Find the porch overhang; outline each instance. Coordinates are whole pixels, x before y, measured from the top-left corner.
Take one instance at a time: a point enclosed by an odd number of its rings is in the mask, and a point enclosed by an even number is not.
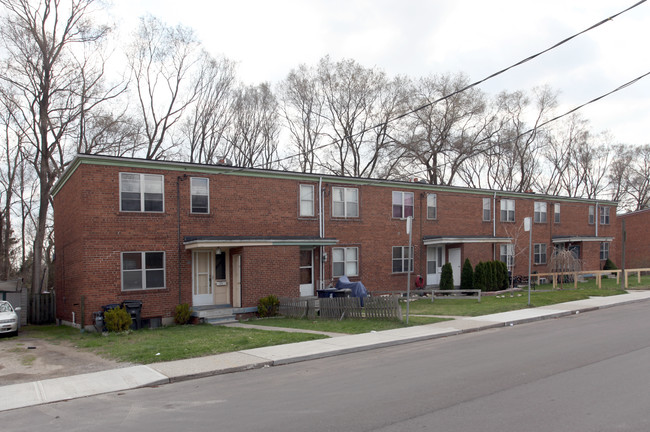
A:
[[[559,236],[552,238],[552,243],[556,244],[563,243],[591,242],[612,242],[614,239],[614,237],[596,236]]]
[[[183,243],[188,250],[195,249],[221,248],[255,246],[331,246],[338,244],[338,239],[330,238],[323,238],[307,236],[186,236]]]
[[[427,246],[432,245],[439,245],[463,243],[511,243],[512,239],[508,237],[480,236],[425,236],[423,239],[423,245]]]

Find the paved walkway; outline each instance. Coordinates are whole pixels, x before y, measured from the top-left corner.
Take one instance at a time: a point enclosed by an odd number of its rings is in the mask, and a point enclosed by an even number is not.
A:
[[[413,342],[432,339],[470,332],[587,312],[624,304],[650,300],[650,291],[633,291],[624,295],[605,297],[594,297],[589,299],[531,309],[520,310],[476,317],[461,317],[455,320],[426,325],[354,335],[339,336],[326,339],[274,346],[190,359],[121,368],[117,369],[6,386],[0,386],[0,411],[143,387],[233,372],[297,362]],[[279,328],[265,328],[275,330]]]

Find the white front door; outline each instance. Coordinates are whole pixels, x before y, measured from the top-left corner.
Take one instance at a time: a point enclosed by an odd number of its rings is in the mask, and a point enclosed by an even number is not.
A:
[[[426,285],[439,285],[440,279],[441,268],[444,263],[444,246],[427,246],[427,266]]]
[[[233,300],[232,307],[241,307],[241,255],[237,254],[232,255],[233,263]]]
[[[213,254],[211,251],[193,251],[193,305],[197,306],[213,304],[213,289],[212,285],[213,281],[213,275],[212,271],[213,267],[213,262],[212,258]]]
[[[459,248],[448,249],[449,257],[449,261],[452,266],[453,276],[453,280],[454,286],[460,286],[461,268],[461,249]]]
[[[313,270],[313,249],[300,249],[300,296],[314,296]]]

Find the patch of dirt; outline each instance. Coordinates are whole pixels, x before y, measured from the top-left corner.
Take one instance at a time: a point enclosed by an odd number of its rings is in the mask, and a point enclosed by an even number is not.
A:
[[[105,359],[93,353],[76,348],[68,342],[48,341],[20,335],[16,337],[0,337],[0,386],[29,382],[118,368],[132,365],[128,363],[123,363]]]

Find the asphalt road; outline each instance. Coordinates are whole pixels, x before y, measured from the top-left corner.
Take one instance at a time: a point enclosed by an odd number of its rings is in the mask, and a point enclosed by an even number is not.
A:
[[[650,303],[644,302],[552,320],[306,362],[88,398],[0,413],[0,429],[4,431],[94,431],[135,430],[160,432],[186,430],[199,431],[473,431],[525,432],[546,431],[649,431],[650,424]]]

